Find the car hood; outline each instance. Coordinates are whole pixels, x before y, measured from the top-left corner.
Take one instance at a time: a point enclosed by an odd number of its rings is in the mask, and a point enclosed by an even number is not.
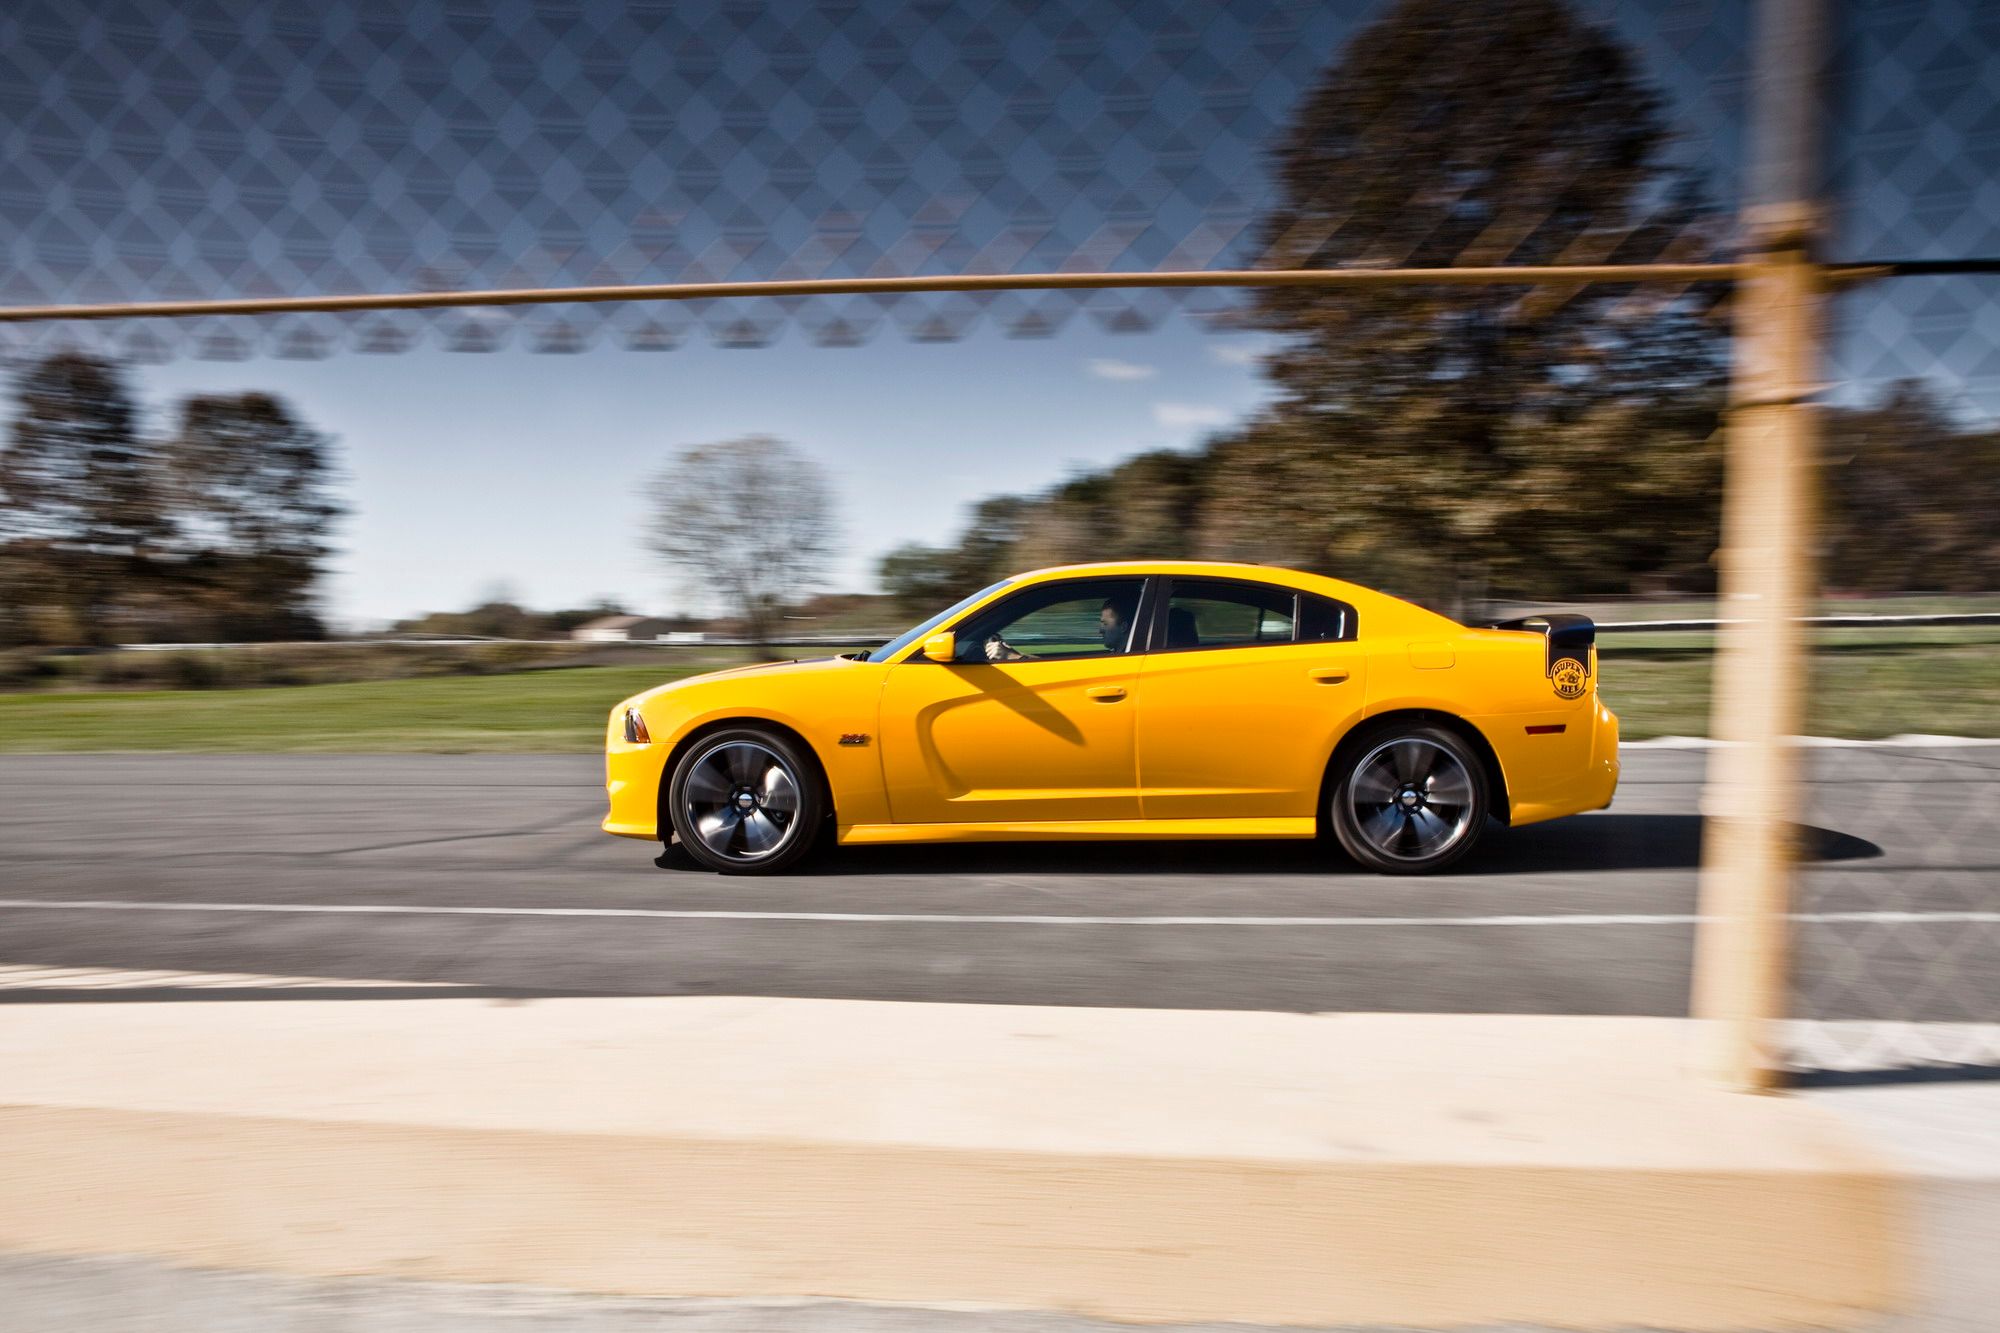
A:
[[[664,696],[680,690],[726,677],[741,679],[833,670],[850,670],[861,664],[852,658],[826,657],[749,664],[706,672],[665,683],[642,692],[624,701],[622,706],[638,706],[649,700]]]

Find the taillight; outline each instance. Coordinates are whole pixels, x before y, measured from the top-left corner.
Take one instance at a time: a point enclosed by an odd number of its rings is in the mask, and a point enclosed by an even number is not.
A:
[[[642,715],[635,709],[627,708],[624,713],[623,724],[624,741],[629,744],[650,744],[651,739]]]

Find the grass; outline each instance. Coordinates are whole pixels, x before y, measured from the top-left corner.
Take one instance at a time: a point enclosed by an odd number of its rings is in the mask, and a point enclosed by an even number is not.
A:
[[[225,648],[179,647],[109,649],[86,652],[23,648],[0,651],[0,691],[70,691],[108,689],[144,691],[215,690],[369,682],[428,677],[493,675],[582,666],[709,667],[750,660],[747,650],[717,645],[601,644],[556,641],[544,642],[377,643],[335,640],[322,643],[237,645]]]
[[[236,690],[47,692],[0,695],[0,752],[167,751],[206,752],[576,752],[599,747],[609,710],[620,699],[655,684],[695,673],[700,667],[623,666],[554,669],[495,676],[440,677]]]
[[[588,752],[598,748],[608,711],[619,699],[652,685],[709,669],[701,664],[569,667],[495,675],[433,677],[249,689],[182,691],[58,691],[0,694],[0,752],[167,751],[212,752]],[[1809,730],[1824,736],[1870,737],[1912,733],[2000,736],[2000,627],[1928,631],[1829,631],[1819,637]],[[1610,636],[1600,645],[1601,691],[1621,720],[1625,738],[1705,734],[1712,661],[1709,635]]]
[[[1882,640],[1880,631],[1823,633],[1813,657],[1807,732],[1824,736],[1872,738],[1903,734],[2000,736],[2000,628],[1984,627],[1974,630],[1902,631],[1893,642]],[[1713,666],[1710,636],[1646,635],[1642,644],[1630,644],[1623,635],[1600,640],[1600,693],[1621,720],[1621,734],[1629,740],[1664,735],[1704,736]]]

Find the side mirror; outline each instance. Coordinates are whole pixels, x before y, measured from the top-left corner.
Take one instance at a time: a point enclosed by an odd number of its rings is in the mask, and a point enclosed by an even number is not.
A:
[[[943,663],[949,663],[955,660],[956,652],[955,636],[950,630],[932,635],[926,639],[922,648],[922,655],[931,661]]]

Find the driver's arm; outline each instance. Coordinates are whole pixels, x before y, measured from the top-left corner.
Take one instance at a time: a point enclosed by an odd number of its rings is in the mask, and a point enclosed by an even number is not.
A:
[[[1029,660],[1029,656],[1010,645],[997,633],[987,635],[982,644],[982,654],[988,662],[1004,662]]]

